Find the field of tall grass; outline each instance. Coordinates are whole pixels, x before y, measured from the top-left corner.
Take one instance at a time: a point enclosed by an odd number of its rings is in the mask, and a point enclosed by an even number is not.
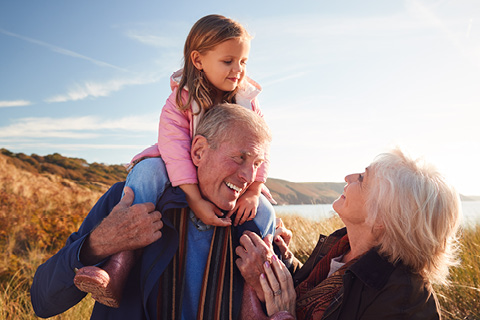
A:
[[[480,319],[480,226],[476,226],[463,230],[462,236],[460,241],[461,245],[461,265],[451,270],[451,279],[452,285],[448,287],[438,286],[434,286],[441,306],[443,319],[454,320],[476,320]],[[328,234],[343,226],[342,222],[338,217],[319,222],[311,221],[298,216],[294,214],[282,215],[281,217],[285,224],[293,233],[293,243],[291,247],[296,256],[302,261],[307,258],[317,242],[319,234]]]
[[[105,190],[94,191],[53,175],[45,175],[35,174],[21,170],[7,163],[5,157],[0,154],[0,319],[36,319],[30,302],[29,289],[37,266],[62,247],[69,234],[77,229],[92,206]],[[444,319],[480,319],[480,268],[479,264],[480,240],[480,227],[464,230],[462,238],[462,265],[452,271],[452,286],[447,288],[437,286],[436,290],[442,307]],[[327,234],[342,226],[341,220],[335,218],[320,222],[315,222],[291,214],[281,216],[285,224],[294,234],[292,249],[300,260],[305,260],[313,249],[320,233]],[[88,319],[93,306],[93,300],[89,296],[79,304],[65,313],[50,319]]]

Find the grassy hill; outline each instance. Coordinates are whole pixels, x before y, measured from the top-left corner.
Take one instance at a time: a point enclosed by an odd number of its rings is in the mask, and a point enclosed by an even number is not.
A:
[[[279,204],[328,204],[333,202],[343,191],[345,183],[325,182],[297,183],[273,178],[269,178],[266,184],[273,196]]]
[[[31,173],[40,174],[47,174],[57,176],[93,190],[100,191],[106,191],[109,186],[116,182],[125,180],[127,173],[124,166],[120,165],[108,165],[96,163],[87,163],[84,159],[76,158],[69,158],[56,153],[50,155],[42,156],[34,154],[30,156],[22,153],[13,153],[5,149],[0,149],[0,153],[5,156],[7,163],[11,164],[17,168]],[[270,178],[266,184],[273,196],[279,204],[313,204],[332,203],[342,192],[345,183],[296,183],[278,179]]]
[[[127,173],[124,166],[120,165],[107,165],[96,163],[87,163],[84,159],[76,158],[68,158],[56,153],[44,156],[33,154],[29,156],[22,153],[14,153],[2,148],[0,151],[6,158],[7,163],[11,164],[17,168],[35,174],[47,174],[54,175],[72,181],[79,185],[85,186],[92,190],[103,191],[114,183],[125,180]]]
[[[5,149],[0,149],[0,154],[6,155],[6,162],[13,165],[17,168],[32,173],[54,175],[96,191],[105,191],[116,182],[125,180],[127,173],[123,165],[108,165],[97,163],[89,163],[85,160],[80,158],[69,158],[56,153],[50,155],[42,156],[34,154],[30,156],[22,153],[13,153]],[[345,182],[317,182],[301,183],[272,178],[269,178],[266,184],[273,196],[279,205],[296,204],[331,204],[343,191]],[[463,201],[480,201],[480,196],[468,196],[460,195]]]
[[[100,164],[87,164],[84,160],[65,158],[57,154],[43,157],[32,155],[14,154],[2,149],[0,156],[0,319],[37,319],[32,310],[29,291],[36,268],[44,261],[63,246],[68,236],[78,228],[93,205],[108,187],[115,182],[124,179],[125,173],[122,166],[107,166]],[[478,313],[478,297],[480,278],[480,270],[478,262],[478,249],[480,245],[480,227],[464,230],[460,244],[463,249],[460,266],[452,270],[452,287],[436,287],[445,320],[480,319]],[[313,203],[335,197],[334,193],[340,193],[344,183],[293,183],[272,178],[269,185],[277,200],[302,201]],[[282,217],[286,226],[293,231],[294,237],[291,247],[296,256],[305,261],[317,241],[319,233],[327,234],[341,225],[341,221],[337,220],[317,222],[307,221],[298,216],[288,215]],[[93,306],[93,299],[87,298],[64,314],[51,318],[56,320],[79,319],[88,319]]]

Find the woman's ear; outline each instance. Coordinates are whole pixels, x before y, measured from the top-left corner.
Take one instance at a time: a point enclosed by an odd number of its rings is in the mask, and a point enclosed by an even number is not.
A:
[[[205,156],[206,151],[208,150],[209,146],[207,139],[202,136],[199,135],[195,136],[192,142],[191,151],[191,156],[193,164],[198,167],[198,166],[204,158]]]
[[[385,226],[379,222],[377,222],[373,225],[372,230],[372,232],[376,239],[378,240],[384,234],[385,230]]]
[[[202,61],[202,56],[198,51],[194,50],[191,53],[190,57],[193,65],[199,70],[203,70]]]

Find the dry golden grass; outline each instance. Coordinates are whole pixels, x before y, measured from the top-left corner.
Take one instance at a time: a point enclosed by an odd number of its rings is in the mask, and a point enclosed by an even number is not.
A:
[[[101,192],[88,189],[57,176],[33,174],[19,169],[12,165],[7,164],[4,156],[0,154],[0,319],[38,319],[34,314],[30,301],[29,291],[35,270],[40,264],[62,247],[69,234],[77,229],[90,209],[106,188]],[[480,268],[479,264],[480,240],[480,228],[465,230],[462,240],[462,265],[452,271],[452,287],[436,287],[442,307],[444,319],[458,320],[463,319],[480,319]],[[328,234],[344,225],[337,217],[320,222],[314,222],[291,213],[281,216],[287,228],[291,229],[294,235],[291,246],[292,250],[300,260],[305,261],[317,243],[319,234]],[[93,305],[93,299],[87,298],[70,310],[51,319],[89,319]]]
[[[436,287],[436,291],[439,297],[442,308],[443,314],[446,319],[462,319],[467,320],[480,319],[480,226],[478,226],[464,230],[461,240],[461,253],[460,251],[461,264],[451,270],[451,277],[452,285],[448,287]]]
[[[477,227],[464,230],[461,240],[461,265],[451,270],[451,286],[435,286],[435,290],[439,299],[441,306],[443,319],[452,320],[469,320],[480,319],[480,226],[475,226]],[[311,221],[294,214],[280,215],[286,227],[293,231],[293,238],[290,247],[297,258],[303,262],[307,259],[317,243],[320,234],[327,235],[344,226],[342,221],[337,217],[330,218],[320,222]]]
[[[292,231],[293,235],[292,241],[289,246],[291,250],[300,261],[305,262],[316,245],[320,234],[327,235],[344,226],[343,222],[336,216],[320,222],[310,220],[303,218],[297,214],[293,213],[289,214],[280,214],[278,215],[283,221],[286,227]]]
[[[77,229],[90,209],[102,193],[98,191],[92,191],[56,176],[34,174],[18,169],[14,166],[7,163],[5,156],[0,155],[0,319],[37,319],[33,312],[30,301],[29,290],[36,268],[44,261],[61,247],[71,232]],[[92,306],[91,299],[84,299],[85,302],[57,319],[88,319]]]

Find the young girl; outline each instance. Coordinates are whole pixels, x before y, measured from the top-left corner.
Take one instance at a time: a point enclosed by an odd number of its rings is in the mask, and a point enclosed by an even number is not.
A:
[[[255,181],[238,200],[235,208],[225,215],[212,203],[202,198],[198,186],[195,167],[192,162],[190,154],[190,146],[198,122],[206,110],[216,104],[225,102],[239,104],[257,113],[262,116],[256,98],[261,90],[260,86],[246,76],[246,63],[249,55],[251,38],[242,25],[228,18],[218,15],[208,15],[195,22],[186,40],[184,50],[184,68],[172,74],[171,81],[172,92],[162,110],[159,127],[158,143],[134,157],[130,165],[131,169],[125,184],[133,189],[135,196],[134,204],[148,202],[156,203],[167,185],[178,186],[183,190],[190,208],[198,219],[205,225],[228,226],[232,224],[230,216],[237,211],[234,226],[255,218],[257,210],[265,210],[274,215],[273,207],[261,193],[263,191],[270,201],[274,202],[264,185],[267,178],[268,161],[258,169]],[[75,284],[83,291],[90,292],[97,301],[110,306],[117,306],[121,293],[112,295],[112,291],[118,291],[111,283],[112,274],[102,280],[98,279],[104,271],[95,267],[85,267],[80,269],[75,278]],[[132,260],[133,252],[116,254],[109,260],[116,261],[125,259]],[[240,187],[227,183],[228,188],[239,191]]]

